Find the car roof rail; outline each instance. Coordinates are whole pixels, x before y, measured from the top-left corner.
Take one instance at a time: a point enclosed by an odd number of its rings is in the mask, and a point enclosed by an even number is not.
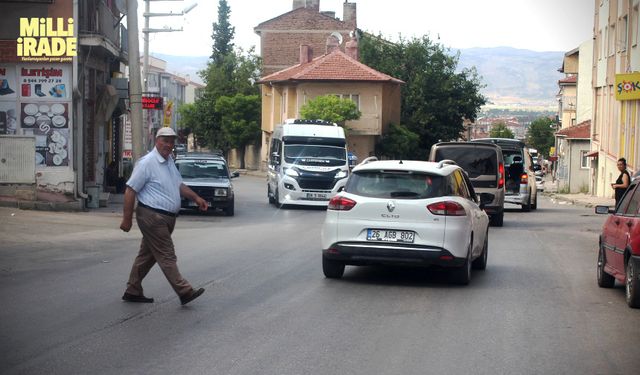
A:
[[[444,167],[446,165],[457,165],[457,163],[455,161],[447,159],[443,159],[445,160],[442,160],[438,163],[437,168],[440,169]]]
[[[365,165],[363,164],[365,164],[376,161],[378,161],[378,158],[375,156],[371,156],[366,158],[359,164]]]

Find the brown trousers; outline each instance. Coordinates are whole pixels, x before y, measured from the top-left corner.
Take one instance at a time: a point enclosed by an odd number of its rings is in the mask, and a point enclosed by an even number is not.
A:
[[[136,220],[143,235],[139,252],[133,263],[128,282],[126,292],[138,296],[144,295],[141,283],[152,267],[157,263],[174,290],[180,296],[186,296],[193,290],[191,285],[181,275],[177,266],[177,259],[171,235],[174,229],[176,218],[161,214],[147,208],[138,206],[136,209]]]

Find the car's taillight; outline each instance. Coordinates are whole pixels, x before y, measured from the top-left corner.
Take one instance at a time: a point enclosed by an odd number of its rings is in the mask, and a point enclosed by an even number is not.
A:
[[[505,179],[505,170],[504,165],[503,163],[499,163],[499,173],[498,188],[502,188],[504,187]]]
[[[521,174],[520,179],[520,184],[528,184],[528,175],[526,173],[522,173],[524,174]]]
[[[356,204],[356,202],[350,199],[343,197],[340,196],[336,196],[330,200],[327,208],[331,210],[346,211],[351,210]]]
[[[431,213],[435,215],[456,216],[465,216],[466,214],[464,207],[460,204],[454,201],[442,201],[444,202],[439,202],[428,205],[427,207]]]

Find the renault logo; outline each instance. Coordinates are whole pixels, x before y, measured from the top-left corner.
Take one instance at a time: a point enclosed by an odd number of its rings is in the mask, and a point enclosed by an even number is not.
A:
[[[393,212],[396,206],[395,205],[394,201],[389,201],[387,204],[387,208],[389,212]]]

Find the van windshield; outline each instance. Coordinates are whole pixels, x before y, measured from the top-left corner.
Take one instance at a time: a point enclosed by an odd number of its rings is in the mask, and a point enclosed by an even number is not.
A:
[[[465,170],[470,178],[475,178],[482,175],[497,175],[497,159],[495,149],[474,147],[473,149],[466,147],[442,147],[437,149],[436,154],[436,160],[438,161],[448,159],[455,161],[457,164]]]
[[[285,145],[284,150],[284,158],[286,163],[299,165],[316,166],[341,166],[346,164],[347,159],[346,150],[344,147],[340,147],[317,145],[308,145]]]

